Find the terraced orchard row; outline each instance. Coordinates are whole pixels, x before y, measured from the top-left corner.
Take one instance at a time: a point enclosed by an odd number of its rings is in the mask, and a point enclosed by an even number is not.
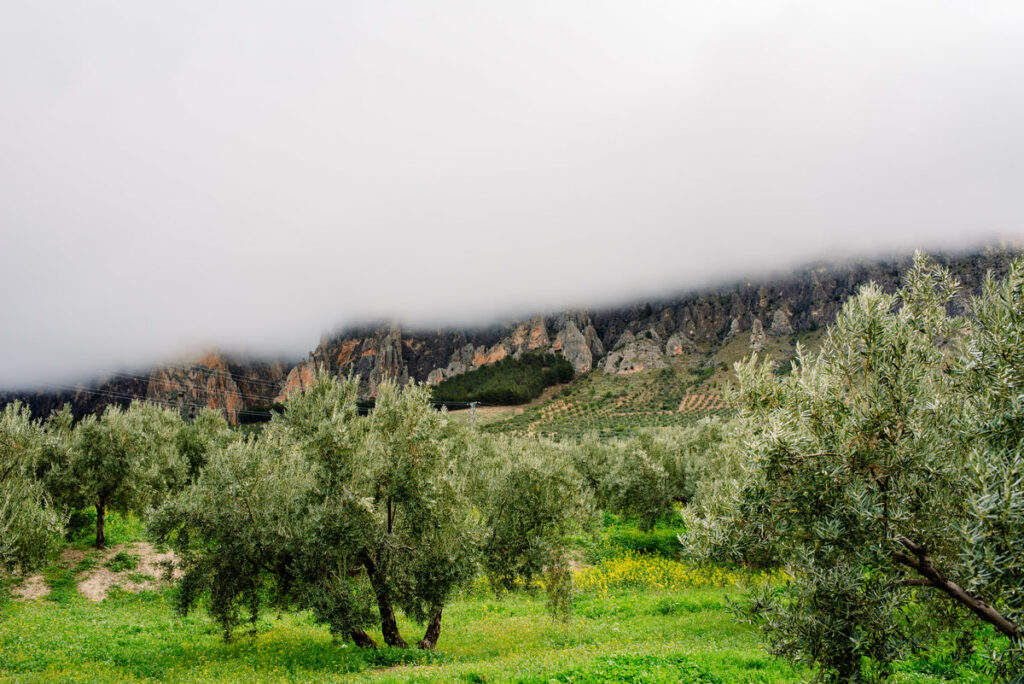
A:
[[[564,438],[583,436],[592,433],[606,437],[610,437],[650,427],[680,427],[692,424],[702,417],[727,414],[729,410],[720,385],[726,381],[696,373],[681,359],[668,368],[641,372],[627,376],[610,376],[597,369],[564,387],[549,400],[507,417],[489,422],[485,429],[492,432]]]

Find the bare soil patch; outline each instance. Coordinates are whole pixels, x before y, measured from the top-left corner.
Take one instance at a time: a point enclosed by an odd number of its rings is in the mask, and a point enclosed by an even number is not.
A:
[[[87,555],[87,551],[80,549],[73,549],[69,548],[62,551],[60,557],[63,565],[70,568],[77,566]]]
[[[15,596],[17,600],[26,601],[43,598],[48,595],[51,591],[42,575],[32,575],[24,580],[21,584],[11,589],[11,593]]]
[[[151,544],[144,542],[111,546],[103,556],[97,567],[84,573],[84,578],[77,584],[79,592],[92,601],[103,601],[109,592],[115,586],[125,591],[134,592],[157,589],[163,584],[165,562],[175,562],[176,559],[172,551],[158,553]],[[107,562],[122,551],[129,553],[138,558],[137,568],[116,573],[106,566]],[[182,573],[175,567],[173,577],[177,578]]]

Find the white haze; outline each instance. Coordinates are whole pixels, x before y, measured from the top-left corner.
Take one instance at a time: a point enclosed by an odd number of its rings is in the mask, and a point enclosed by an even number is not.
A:
[[[0,387],[68,381],[105,369],[153,362],[207,346],[300,356],[316,345],[321,331],[364,319],[394,318],[415,325],[473,324],[531,312],[649,297],[820,259],[969,244],[993,232],[1016,233],[1024,216],[1024,2],[633,2],[557,1],[175,2],[6,0],[0,8]]]

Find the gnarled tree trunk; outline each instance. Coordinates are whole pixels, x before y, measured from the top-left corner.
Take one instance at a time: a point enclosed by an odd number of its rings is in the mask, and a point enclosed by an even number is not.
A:
[[[358,647],[365,648],[370,648],[374,649],[379,648],[377,644],[363,629],[355,629],[350,632],[350,635],[353,641]]]
[[[385,642],[388,646],[407,648],[408,644],[402,638],[398,629],[396,616],[392,605],[386,576],[379,565],[371,558],[368,552],[364,550],[360,554],[363,564],[367,571],[371,585],[377,600],[380,615],[382,634]]]
[[[440,604],[433,607],[431,614],[423,639],[420,640],[417,645],[420,649],[433,650],[436,646],[441,630],[441,624],[443,604]]]

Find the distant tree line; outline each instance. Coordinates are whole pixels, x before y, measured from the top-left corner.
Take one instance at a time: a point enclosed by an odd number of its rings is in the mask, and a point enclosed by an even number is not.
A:
[[[546,387],[571,381],[574,376],[574,368],[564,357],[553,354],[528,353],[516,358],[509,357],[497,362],[442,381],[434,388],[433,397],[436,402],[465,402],[476,401],[494,404],[514,405],[526,403],[539,396]]]

